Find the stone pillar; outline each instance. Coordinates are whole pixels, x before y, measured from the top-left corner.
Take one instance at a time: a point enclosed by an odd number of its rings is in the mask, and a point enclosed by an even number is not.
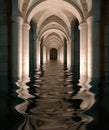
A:
[[[17,79],[20,80],[21,80],[22,76],[22,27],[23,19],[20,17],[12,17],[12,77]]]
[[[50,51],[51,50],[47,49],[47,61],[51,60],[50,59]]]
[[[82,84],[86,82],[87,74],[87,23],[82,23],[79,25],[80,33],[80,84]]]
[[[48,60],[48,48],[46,46],[46,64]]]
[[[74,43],[75,45],[74,38],[74,28],[72,28],[71,33],[71,70],[74,71]]]
[[[69,41],[71,40],[67,41],[67,66],[69,70],[71,67],[71,41]]]
[[[33,51],[34,49],[34,60],[33,58],[34,64],[34,69],[36,69],[36,49],[37,51],[36,47],[37,43],[36,44],[37,39],[36,41],[37,36],[36,33],[36,28],[34,27],[35,28],[34,31],[33,42],[34,46]]]
[[[24,23],[23,26],[23,39],[22,43],[23,41],[22,46],[22,74],[23,80],[26,79],[30,78],[29,77],[29,33],[30,25],[26,23]]]
[[[62,49],[62,57],[61,60],[63,65],[64,61],[64,48],[63,45],[61,51]]]
[[[46,48],[47,47],[43,46],[43,63],[45,64],[47,59],[45,58],[47,58],[46,53]]]
[[[88,61],[87,59],[88,63],[88,75],[89,83],[92,79],[93,78],[99,78],[100,74],[100,67],[99,69],[100,63],[100,58],[99,60],[100,54],[99,55],[100,51],[100,43],[99,39],[100,41],[99,32],[99,18],[94,17],[90,17],[87,19],[88,27],[88,53],[87,51]]]
[[[61,61],[61,56],[62,56],[61,52],[61,48],[59,48],[58,51],[58,60]]]
[[[67,41],[68,40],[64,39],[64,66],[67,67]]]
[[[30,31],[29,35],[30,33],[30,38],[29,43],[30,41],[29,45],[29,49],[30,53],[29,51],[30,56],[29,54],[29,58],[30,62],[29,60],[30,64],[30,68],[29,66],[30,70],[30,73],[33,73],[36,68],[36,37],[37,39],[36,32],[36,26],[32,23],[31,22],[31,27]]]
[[[42,68],[43,65],[43,38],[41,38],[40,49],[40,64]]]
[[[63,57],[64,59],[63,54],[63,46],[60,48],[61,52],[61,57],[60,60],[62,64],[63,62]]]
[[[37,64],[36,62],[37,66],[37,69],[41,68],[40,67],[40,42],[37,38],[37,44],[36,51],[37,49],[36,53],[36,57],[38,58],[36,60]]]
[[[58,49],[57,54],[57,60],[61,61],[60,60],[60,49]]]

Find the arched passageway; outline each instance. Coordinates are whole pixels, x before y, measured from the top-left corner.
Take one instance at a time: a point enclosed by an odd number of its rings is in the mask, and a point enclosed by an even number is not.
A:
[[[95,95],[97,101],[99,96],[99,102],[97,102],[91,110],[94,112],[94,121],[89,129],[92,129],[92,125],[94,124],[93,128],[99,125],[99,129],[109,129],[108,121],[105,122],[104,118],[100,118],[102,109],[106,110],[106,116],[108,120],[109,107],[106,103],[109,96],[109,59],[109,0],[1,0],[0,17],[0,84],[1,108],[5,111],[1,111],[1,122],[3,129],[16,128],[16,127],[11,128],[12,119],[17,119],[16,124],[18,127],[18,120],[21,118],[16,118],[19,114],[15,112],[15,108],[24,115],[25,119],[23,123],[18,129],[38,129],[57,129],[57,125],[61,129],[69,129],[68,124],[74,127],[70,129],[88,129],[89,125],[85,128],[85,124],[89,123],[90,119],[84,115],[84,110],[88,110],[93,103],[94,95],[88,92],[89,88],[92,87],[90,90],[98,94]],[[15,95],[25,100],[25,102],[16,106],[14,101],[23,102],[16,99]],[[50,60],[55,57],[50,53],[53,48],[57,49],[56,60]],[[79,81],[74,84],[75,77],[78,77]],[[53,121],[56,116],[60,123]],[[105,86],[101,84],[101,81],[106,82]],[[46,72],[44,69],[45,65],[47,67]],[[97,108],[97,115],[95,112],[95,108]],[[64,120],[67,124],[63,125]],[[35,112],[39,109],[39,113]],[[43,123],[43,127],[39,125]],[[70,114],[74,117],[69,117]],[[60,68],[64,66],[63,70]],[[53,114],[55,117],[51,118]],[[59,66],[58,63],[62,63]],[[46,110],[45,107],[49,107]],[[11,111],[11,117],[9,116]],[[45,119],[47,123],[44,123]],[[28,124],[30,121],[30,127]],[[47,125],[49,121],[50,125]],[[52,118],[51,121],[48,119]],[[75,98],[76,100],[71,100]],[[49,113],[51,111],[54,113]],[[51,107],[47,106],[51,105]]]
[[[19,11],[19,16],[17,10],[13,15],[13,20],[15,18],[14,15],[18,15],[18,22],[13,22],[12,27],[13,25],[13,37],[16,29],[18,32],[18,38],[17,45],[18,43],[18,48],[13,44],[13,51],[22,52],[19,54],[18,52],[17,58],[13,57],[13,66],[14,72],[12,76],[17,75],[18,79],[26,79],[29,74],[29,70],[30,66],[29,61],[31,60],[34,68],[39,69],[41,64],[45,64],[50,58],[50,48],[56,48],[57,52],[57,58],[61,63],[66,64],[67,68],[74,71],[77,66],[78,70],[78,75],[80,75],[80,79],[84,84],[87,80],[89,83],[92,77],[96,78],[100,76],[99,69],[99,45],[98,47],[99,41],[99,17],[99,5],[100,1],[98,0],[98,5],[94,6],[95,2],[91,0],[92,3],[85,1],[78,0],[77,2],[73,0],[64,1],[62,0],[54,0],[52,1],[48,0],[44,1],[42,0],[38,1],[32,0],[28,1],[24,0],[24,1],[13,6],[13,11],[16,7]],[[97,12],[94,14],[92,13],[92,9],[98,8]],[[32,53],[29,53],[29,45],[35,50],[30,52]],[[14,37],[11,42],[16,42]],[[18,62],[18,68],[16,70],[16,65]],[[29,59],[30,55],[33,59]],[[34,27],[33,31],[30,30]],[[96,68],[96,73],[94,72]],[[22,19],[21,14],[23,17]],[[96,38],[95,34],[96,32]],[[14,0],[13,3],[14,5]]]
[[[53,49],[50,49],[50,59],[53,60],[57,60],[57,50],[55,48],[51,48]]]

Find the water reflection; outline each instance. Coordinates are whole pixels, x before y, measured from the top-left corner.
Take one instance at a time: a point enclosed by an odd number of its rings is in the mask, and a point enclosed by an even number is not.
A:
[[[31,81],[27,83],[23,83],[25,82],[19,84],[19,89],[17,90],[18,96],[25,101],[15,106],[16,110],[20,113],[25,117],[25,119],[21,125],[19,126],[18,130],[84,130],[86,129],[86,125],[94,119],[92,117],[85,114],[83,113],[86,111],[91,108],[95,101],[95,99],[94,94],[88,91],[88,89],[83,89],[81,88],[86,88],[86,86],[78,86],[77,84],[73,84],[73,75],[69,70],[65,69],[63,69],[63,66],[59,63],[54,61],[49,63],[40,70],[35,73],[34,77],[31,77]]]

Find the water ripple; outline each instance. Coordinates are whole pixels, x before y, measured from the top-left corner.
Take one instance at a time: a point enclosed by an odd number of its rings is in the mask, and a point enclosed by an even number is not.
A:
[[[94,119],[91,116],[85,115],[84,112],[91,108],[95,101],[94,94],[84,89],[82,91],[81,87],[85,87],[83,86],[74,85],[73,82],[73,74],[68,69],[64,70],[62,64],[58,63],[51,62],[44,66],[43,70],[37,70],[35,74],[33,79],[29,82],[25,84],[18,86],[20,87],[17,91],[19,97],[25,100],[24,101],[24,102],[15,106],[16,110],[20,113],[25,117],[25,121],[19,126],[18,130],[76,130],[80,129],[85,130],[86,125]]]

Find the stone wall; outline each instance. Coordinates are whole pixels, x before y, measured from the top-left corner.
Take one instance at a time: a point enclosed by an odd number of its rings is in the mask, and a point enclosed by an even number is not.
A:
[[[104,54],[105,58],[105,71],[106,83],[108,81],[109,75],[109,24],[105,26],[105,35],[104,33],[105,37],[105,42],[104,46],[105,56]]]
[[[101,50],[100,54],[101,52],[101,57],[100,57],[101,59],[101,63],[100,61],[102,73],[103,74],[105,78],[105,82],[109,82],[108,78],[109,80],[109,1],[107,0],[102,0],[101,3],[101,17],[100,30],[101,28],[100,33],[101,33],[100,37],[101,45]]]
[[[3,6],[0,6],[0,76],[7,75],[7,74],[8,69],[7,71],[8,66],[7,68],[8,64],[8,25],[7,21],[8,23],[7,18],[7,3],[3,0],[1,0],[0,4]]]

